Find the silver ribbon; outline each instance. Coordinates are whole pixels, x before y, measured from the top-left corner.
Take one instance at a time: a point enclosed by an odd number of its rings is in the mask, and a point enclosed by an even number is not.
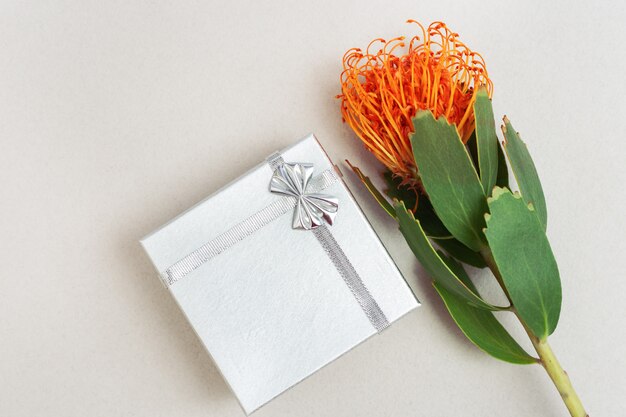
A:
[[[283,163],[276,168],[270,183],[270,190],[275,193],[297,198],[297,202],[293,217],[292,226],[295,229],[311,230],[322,225],[324,221],[332,225],[333,221],[338,209],[338,199],[331,196],[317,193],[309,191],[309,182],[312,177],[314,169],[312,164],[293,164]]]
[[[325,251],[375,329],[379,332],[389,325],[388,320],[324,222],[331,225],[338,210],[338,198],[318,193],[339,180],[333,170],[325,170],[320,175],[313,177],[314,168],[312,164],[294,164],[286,163],[278,152],[268,158],[268,163],[274,171],[270,184],[270,191],[284,196],[271,204],[195,250],[169,267],[160,274],[164,283],[169,286],[221,253],[290,210],[294,209],[292,225],[294,229],[311,230]]]

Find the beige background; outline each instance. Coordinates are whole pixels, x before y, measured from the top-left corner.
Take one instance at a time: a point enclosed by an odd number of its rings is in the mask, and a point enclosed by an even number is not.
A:
[[[0,11],[0,416],[239,416],[243,413],[167,292],[161,287],[138,239],[260,161],[268,153],[314,131],[337,163],[347,157],[373,174],[379,167],[341,122],[336,96],[342,53],[351,46],[365,46],[371,38],[411,34],[405,19],[446,20],[467,44],[484,54],[495,86],[494,104],[497,115],[507,114],[528,143],[542,177],[549,204],[549,235],[562,272],[564,299],[561,323],[551,340],[592,416],[622,416],[626,390],[625,327],[626,257],[623,183],[626,175],[623,124],[625,112],[624,6],[575,2],[464,2],[399,0],[392,2],[167,2],[125,1],[1,2]],[[471,345],[455,327],[392,223],[350,176],[348,182],[424,306],[378,337],[367,342],[260,410],[257,416],[565,416],[557,393],[539,366],[519,367],[493,360]]]

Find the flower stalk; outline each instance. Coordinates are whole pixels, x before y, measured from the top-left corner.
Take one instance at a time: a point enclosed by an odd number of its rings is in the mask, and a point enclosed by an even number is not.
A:
[[[536,337],[532,333],[528,333],[530,339],[535,349],[541,360],[541,364],[548,374],[558,391],[561,397],[572,417],[589,417],[583,405],[568,376],[557,359],[547,339],[541,340]]]

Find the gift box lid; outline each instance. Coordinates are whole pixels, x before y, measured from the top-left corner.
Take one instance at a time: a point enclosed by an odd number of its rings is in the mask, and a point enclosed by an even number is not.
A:
[[[315,137],[310,135],[280,153],[277,159],[264,162],[144,238],[141,243],[190,323],[239,401],[245,412],[250,413],[418,306],[418,302]],[[319,188],[323,196],[300,199],[270,191],[270,181],[283,162],[313,164],[296,166],[296,174],[309,170],[314,173],[310,183]],[[315,211],[319,205],[332,211],[335,203],[339,203],[335,214],[323,213],[321,226],[312,230],[294,230],[294,210]],[[267,217],[268,207],[288,205],[284,212],[271,210],[271,218]],[[331,226],[325,222],[334,216]]]

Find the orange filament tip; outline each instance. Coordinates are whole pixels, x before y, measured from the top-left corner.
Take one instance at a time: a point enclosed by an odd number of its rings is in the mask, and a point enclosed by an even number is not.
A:
[[[356,47],[348,50],[343,58],[343,71],[341,75],[342,94],[339,95],[343,120],[348,123],[370,151],[397,176],[401,177],[405,184],[418,185],[417,170],[413,157],[409,136],[413,129],[412,120],[418,110],[431,110],[436,117],[443,116],[451,123],[455,124],[463,142],[467,142],[474,129],[473,103],[478,86],[485,85],[491,97],[492,87],[482,55],[472,51],[458,40],[458,34],[450,31],[443,22],[433,22],[427,29],[413,19],[406,22],[418,24],[422,37],[415,36],[408,41],[408,49],[404,37],[399,37],[386,41],[380,38],[372,40],[364,52]]]

